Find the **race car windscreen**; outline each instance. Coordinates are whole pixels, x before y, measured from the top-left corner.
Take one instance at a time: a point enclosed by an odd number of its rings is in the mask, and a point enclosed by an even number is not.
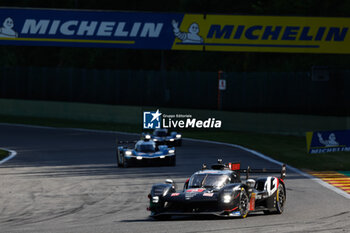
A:
[[[146,152],[144,153],[151,152],[155,152],[156,148],[155,145],[151,144],[141,144],[137,146],[137,151],[142,152]]]
[[[165,130],[156,130],[155,132],[154,130],[154,135],[160,137],[164,137],[168,135],[167,131]]]
[[[229,178],[227,175],[217,174],[196,174],[191,177],[189,183],[189,188],[220,188],[224,186],[229,180]]]

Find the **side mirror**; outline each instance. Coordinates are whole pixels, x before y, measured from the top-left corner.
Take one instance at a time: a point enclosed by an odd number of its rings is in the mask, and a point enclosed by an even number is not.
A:
[[[177,187],[175,183],[172,179],[166,179],[165,182],[167,184],[171,184],[172,186],[173,191],[174,191],[178,188]]]
[[[281,174],[281,179],[284,180],[286,176],[286,165],[284,164],[282,165]]]
[[[256,183],[257,182],[253,179],[248,179],[246,182],[247,186],[250,188],[254,188]]]
[[[183,189],[184,190],[188,189],[189,179],[189,177],[184,184]]]

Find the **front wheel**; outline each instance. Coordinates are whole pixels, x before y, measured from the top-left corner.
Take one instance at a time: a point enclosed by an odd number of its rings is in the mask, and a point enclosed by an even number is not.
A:
[[[276,195],[276,213],[278,214],[282,214],[284,210],[284,207],[286,199],[286,195],[285,190],[282,184],[279,184]]]
[[[124,155],[122,156],[123,160],[123,167],[125,168],[129,167],[128,161],[126,161]]]
[[[247,215],[249,211],[248,207],[249,205],[249,199],[246,191],[243,187],[240,194],[239,206],[239,210],[242,218],[245,218]]]
[[[264,214],[282,214],[284,210],[284,207],[286,199],[286,195],[284,187],[282,184],[279,184],[278,188],[276,192],[276,202],[275,209],[271,210],[263,210]]]
[[[117,166],[119,167],[123,167],[123,162],[122,164],[121,156],[119,151],[117,151]]]

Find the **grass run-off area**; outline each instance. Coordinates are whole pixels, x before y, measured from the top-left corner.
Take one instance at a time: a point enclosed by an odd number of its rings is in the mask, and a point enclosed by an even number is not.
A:
[[[255,150],[284,163],[301,169],[312,170],[331,170],[350,171],[350,152],[341,152],[322,154],[310,154],[306,153],[306,141],[305,136],[294,136],[246,132],[224,131],[202,130],[187,130],[181,132],[184,137],[218,141],[236,144]],[[96,122],[83,122],[54,119],[24,118],[0,116],[0,122],[15,123],[50,126],[57,127],[82,128],[130,132],[142,133],[142,125],[111,124]]]
[[[0,149],[0,161],[7,157],[9,155],[8,151],[7,151]]]

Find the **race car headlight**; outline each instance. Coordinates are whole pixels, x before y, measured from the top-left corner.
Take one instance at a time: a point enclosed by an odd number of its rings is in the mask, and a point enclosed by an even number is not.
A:
[[[158,141],[158,139],[154,138],[153,141]]]
[[[181,134],[177,134],[176,137],[176,138],[180,139],[178,138],[181,138]]]
[[[154,196],[153,198],[152,196],[152,202],[154,203],[158,203],[159,201],[159,197],[158,196]]]
[[[173,139],[172,137],[170,140],[171,142],[175,140]]]
[[[230,203],[231,199],[231,195],[229,194],[225,194],[222,199],[223,202],[226,203]]]
[[[151,139],[151,136],[149,135],[145,135],[145,139]]]
[[[126,150],[125,155],[129,156],[133,154],[132,153],[131,151],[127,151]]]
[[[160,156],[161,160],[162,159],[166,157],[163,155]]]
[[[137,158],[136,156],[137,160],[142,160],[142,156],[137,156]]]
[[[169,154],[175,153],[175,150],[169,150]]]

